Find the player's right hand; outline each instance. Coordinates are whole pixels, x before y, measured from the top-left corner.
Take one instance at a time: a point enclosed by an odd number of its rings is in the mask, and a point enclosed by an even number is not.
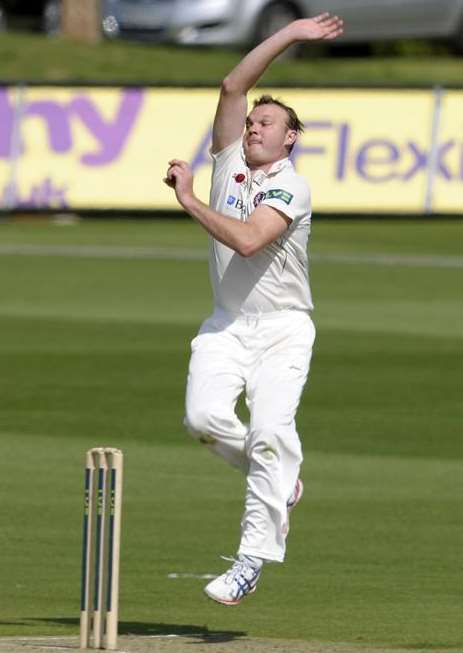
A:
[[[169,166],[164,181],[168,186],[174,189],[178,202],[183,205],[188,198],[193,195],[193,176],[191,168],[187,162],[177,159],[173,159],[168,162]]]
[[[169,166],[168,171],[167,169],[166,177],[163,178],[163,182],[168,186],[171,188],[175,188],[176,181],[176,177],[172,174],[172,169],[171,171],[172,166]]]

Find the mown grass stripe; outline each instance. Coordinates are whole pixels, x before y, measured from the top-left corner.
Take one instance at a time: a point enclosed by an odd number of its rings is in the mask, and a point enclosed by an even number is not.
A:
[[[0,256],[31,256],[85,258],[137,259],[180,260],[207,261],[208,257],[208,250],[197,248],[172,248],[88,245],[45,245],[23,244],[0,244]],[[463,268],[463,257],[455,256],[383,254],[378,253],[364,254],[345,254],[341,253],[327,254],[314,253],[310,255],[311,261],[326,263],[361,265],[367,264],[387,266],[421,267],[430,268]]]

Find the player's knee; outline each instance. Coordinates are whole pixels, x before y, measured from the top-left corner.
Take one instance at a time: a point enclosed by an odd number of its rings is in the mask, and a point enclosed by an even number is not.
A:
[[[184,420],[184,424],[191,436],[201,441],[204,437],[211,437],[212,425],[214,420],[212,412],[209,407],[200,405],[196,405],[192,406],[187,406]]]
[[[284,424],[263,422],[258,428],[254,427],[251,431],[250,436],[246,442],[246,448],[248,457],[258,463],[268,465],[281,460],[291,460],[297,462],[302,462],[302,454],[301,445],[295,429]]]
[[[279,459],[279,440],[274,425],[268,425],[263,425],[258,429],[253,430],[250,437],[248,439],[246,445],[248,457],[256,461],[264,464],[268,464]]]

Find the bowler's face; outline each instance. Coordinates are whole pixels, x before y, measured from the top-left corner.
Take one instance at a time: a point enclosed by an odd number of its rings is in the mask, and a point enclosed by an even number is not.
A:
[[[243,147],[247,163],[251,168],[255,167],[270,166],[275,162],[288,156],[287,146],[294,143],[297,133],[287,128],[287,115],[285,110],[277,105],[269,104],[255,107],[248,116],[246,122],[246,129],[243,139]]]

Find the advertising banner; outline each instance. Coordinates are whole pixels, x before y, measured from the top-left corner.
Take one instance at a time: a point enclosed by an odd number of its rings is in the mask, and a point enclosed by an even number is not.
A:
[[[433,186],[433,211],[439,213],[463,213],[463,91],[443,91],[441,100],[439,132],[435,150],[435,172]]]
[[[201,198],[207,202],[211,169],[209,152],[212,122],[218,97],[217,89],[53,87],[2,87],[0,91],[0,202],[3,209],[74,209],[161,210],[178,208],[173,192],[162,183],[169,158],[181,158],[191,163],[195,174],[195,188]],[[441,94],[432,91],[388,90],[282,89],[258,89],[254,96],[268,92],[294,107],[306,127],[291,155],[297,170],[307,178],[312,188],[314,211],[386,213],[462,212],[463,204],[463,135],[461,125],[463,90]]]

